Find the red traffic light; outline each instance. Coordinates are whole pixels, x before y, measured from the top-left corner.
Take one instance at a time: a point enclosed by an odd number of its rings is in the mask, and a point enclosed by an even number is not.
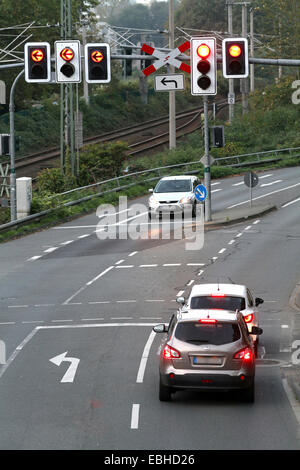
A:
[[[198,56],[202,59],[207,59],[209,56],[211,52],[211,51],[210,47],[206,44],[202,43],[197,49],[197,52]]]
[[[69,62],[74,59],[74,51],[70,48],[64,48],[60,53],[61,58],[66,61]]]
[[[41,62],[44,58],[44,54],[43,50],[39,49],[34,49],[31,53],[31,59],[35,62]]]
[[[238,44],[234,44],[229,47],[229,51],[228,51],[230,56],[233,57],[238,57],[242,54],[242,50],[240,46]]]
[[[92,50],[91,56],[91,60],[96,63],[100,63],[103,59],[104,57],[102,52],[98,50],[94,50],[93,52]]]

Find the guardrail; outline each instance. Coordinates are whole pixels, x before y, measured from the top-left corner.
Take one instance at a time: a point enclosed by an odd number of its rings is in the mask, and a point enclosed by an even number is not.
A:
[[[72,206],[89,200],[95,197],[99,197],[107,194],[121,191],[137,185],[143,185],[157,180],[164,176],[172,175],[173,171],[183,167],[181,174],[195,174],[199,172],[199,161],[194,161],[177,164],[169,165],[131,173],[70,190],[49,197],[49,200],[56,198],[71,198],[50,209],[31,215],[19,220],[0,225],[0,232],[40,218],[62,208]],[[300,146],[294,148],[278,149],[267,151],[244,154],[227,157],[216,158],[213,164],[218,166],[229,161],[235,160],[234,163],[224,165],[229,167],[250,166],[278,161],[284,157],[279,155],[287,152],[292,156],[295,151],[300,151]],[[73,196],[79,192],[82,192],[81,197],[73,199]],[[272,158],[262,158],[270,155],[276,155]],[[103,191],[97,191],[98,187],[103,187]],[[130,181],[126,184],[120,184],[127,180]],[[252,157],[256,157],[256,160],[252,160]],[[145,174],[150,177],[144,178]],[[251,158],[251,161],[247,160]]]

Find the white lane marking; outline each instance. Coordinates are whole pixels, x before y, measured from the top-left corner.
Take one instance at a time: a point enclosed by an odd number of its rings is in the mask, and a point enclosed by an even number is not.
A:
[[[140,404],[134,404],[132,405],[131,422],[131,429],[138,429],[139,422],[139,418]]]
[[[281,326],[282,329],[288,329],[289,327],[289,325],[283,324]]]
[[[237,238],[241,237],[243,234],[242,232],[241,232],[237,234],[236,237]]]
[[[8,306],[8,308],[28,308],[28,305],[10,305],[12,306]]]
[[[1,378],[9,366],[28,342],[31,340],[38,330],[38,328],[44,328],[42,327],[35,327],[25,338],[17,347],[11,355],[3,366],[0,371],[0,378]]]
[[[215,261],[219,258],[216,256],[211,258],[213,259],[211,260]]]
[[[180,297],[184,294],[185,291],[184,290],[180,290],[177,294],[177,295],[175,296]]]
[[[59,248],[57,247],[51,247],[49,248],[45,250],[44,249],[44,253],[51,253]]]
[[[86,286],[90,286],[91,285],[95,282],[100,278],[102,277],[108,272],[114,268],[114,266],[111,266],[109,267],[103,271],[90,281],[87,284],[86,282]]]
[[[27,261],[33,261],[38,259],[42,257],[42,255],[36,255],[38,256],[34,256],[28,259]]]
[[[283,205],[282,208],[288,207],[288,206],[300,201],[300,198],[298,198],[294,200]]]
[[[274,185],[272,184],[276,184],[282,182],[282,180],[277,180],[272,182],[266,183],[264,183],[260,185],[260,187],[264,187]]]
[[[131,253],[127,256],[131,257],[138,253],[139,252],[135,251]]]
[[[144,376],[147,363],[151,347],[156,334],[154,331],[151,331],[143,351],[139,367],[137,376],[136,383],[143,383]]]
[[[259,219],[255,221],[254,220],[253,225],[254,225],[258,224],[260,221],[260,219]]]
[[[181,263],[166,263],[161,266],[165,267],[172,267],[181,266]]]
[[[54,319],[56,320],[50,320],[54,323],[65,322],[71,322],[75,320],[71,319]]]
[[[59,244],[63,245],[67,245],[74,242],[74,240],[68,240]]]
[[[104,320],[104,318],[100,318],[102,317],[98,318],[84,318],[80,320],[82,321],[97,321]]]
[[[187,263],[187,266],[205,266],[205,263]]]
[[[138,301],[136,300],[118,300],[115,302],[120,303],[135,303]]]
[[[44,323],[44,321],[40,321],[37,320],[33,321],[22,321],[22,324],[31,324],[40,323]]]
[[[188,284],[187,285],[187,286],[191,286],[194,282],[194,280],[190,280]]]
[[[77,370],[80,360],[79,358],[69,357],[67,356],[68,352],[67,350],[66,352],[52,358],[49,361],[59,367],[63,362],[70,362],[70,365],[65,373],[63,377],[60,381],[62,383],[73,383]]]
[[[259,179],[263,179],[274,175],[272,174],[269,174],[265,175],[259,176]]]
[[[244,181],[241,182],[233,184],[231,185],[234,186],[239,186],[244,184]]]
[[[145,302],[163,302],[166,300],[160,299],[148,299],[150,300],[145,300]]]
[[[117,269],[121,269],[132,268],[135,266],[133,265],[121,265],[114,267]]]
[[[82,287],[78,290],[70,297],[64,302],[63,303],[62,305],[76,305],[77,303],[71,303],[73,304],[70,303],[73,298],[74,298],[80,293],[87,288],[85,287],[87,286],[84,286]],[[78,303],[79,304],[80,304],[82,303]]]
[[[160,320],[163,318],[161,317],[140,317],[140,319],[147,320]]]
[[[212,185],[210,186],[218,185],[222,183],[220,182],[215,182],[210,184]]]
[[[93,304],[108,304],[112,301],[89,301],[91,302],[87,302],[92,305]]]
[[[78,236],[78,239],[82,239],[90,236],[90,234],[86,234]]]
[[[129,320],[133,319],[133,317],[111,317],[111,320]]]
[[[225,252],[226,250],[226,248],[223,248],[217,253],[221,254]]]
[[[211,194],[212,193],[218,192],[223,190],[220,188],[219,189],[211,190]]]
[[[11,325],[17,323],[15,322],[3,322],[1,324],[0,322],[1,327],[3,325]]]
[[[231,245],[236,242],[235,241],[234,239],[231,240],[227,243],[230,245]]]
[[[34,307],[39,308],[40,307],[44,307],[55,306],[55,304],[38,304],[34,305]]]
[[[252,201],[260,199],[276,193],[291,189],[299,186],[300,184],[300,183],[296,183],[296,184],[283,188],[273,191],[257,197],[253,198],[252,197]],[[236,207],[240,205],[246,204],[250,202],[250,200],[247,200],[242,202],[226,207],[229,209]]]
[[[122,259],[118,261],[114,264],[117,265],[118,265],[124,262],[126,260]]]
[[[205,270],[200,270],[198,274],[196,275],[198,276],[202,275],[204,271]]]
[[[142,268],[155,267],[156,267],[159,265],[157,264],[143,264],[138,267]]]

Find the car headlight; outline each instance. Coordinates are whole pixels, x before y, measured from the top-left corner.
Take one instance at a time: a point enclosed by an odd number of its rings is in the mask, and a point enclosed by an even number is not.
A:
[[[149,199],[149,205],[150,207],[154,207],[154,206],[158,205],[158,201],[156,200],[154,196],[151,196]]]
[[[185,196],[187,197],[184,197],[178,202],[182,204],[191,203],[192,201],[192,197],[190,196]]]

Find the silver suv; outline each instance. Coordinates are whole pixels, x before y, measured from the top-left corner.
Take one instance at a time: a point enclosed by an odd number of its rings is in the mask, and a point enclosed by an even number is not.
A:
[[[180,390],[239,390],[241,399],[248,402],[254,402],[255,354],[251,334],[259,335],[263,332],[261,328],[253,327],[250,334],[243,316],[240,312],[208,310],[194,310],[187,313],[176,312],[172,317],[168,327],[164,324],[157,325],[152,329],[157,333],[167,333],[161,346],[159,373],[160,373],[159,396],[160,401],[170,401],[172,393]]]

